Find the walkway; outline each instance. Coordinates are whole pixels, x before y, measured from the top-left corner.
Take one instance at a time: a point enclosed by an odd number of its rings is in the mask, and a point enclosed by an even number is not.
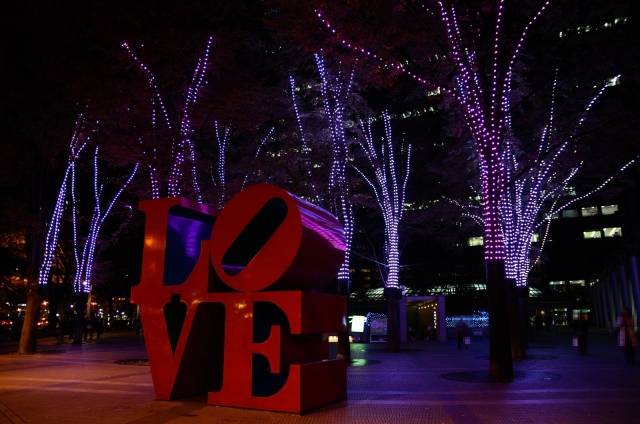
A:
[[[328,406],[302,416],[288,414],[208,406],[204,397],[175,401],[155,401],[148,365],[116,365],[117,360],[146,358],[144,340],[130,332],[106,334],[99,344],[93,342],[78,349],[51,339],[39,340],[39,353],[31,356],[16,355],[16,344],[0,345],[0,423],[214,423],[449,423],[456,424],[497,423],[563,423],[590,424],[638,422],[640,395],[640,366],[627,365],[613,335],[603,332],[590,334],[589,356],[582,356],[572,347],[570,334],[541,334],[528,352],[532,358],[515,363],[517,379],[510,383],[489,383],[484,377],[488,368],[488,340],[475,340],[468,350],[458,350],[453,339],[445,344],[433,342],[409,342],[402,353],[385,353],[383,344],[353,344],[355,364],[348,371],[348,400]]]

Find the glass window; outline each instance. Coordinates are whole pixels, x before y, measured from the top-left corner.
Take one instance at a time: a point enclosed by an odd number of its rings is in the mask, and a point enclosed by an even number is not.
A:
[[[564,281],[549,281],[549,286],[560,286],[564,285]]]
[[[569,280],[569,284],[574,285],[576,285],[585,286],[586,284],[585,280]]]
[[[468,246],[482,246],[484,245],[482,236],[478,237],[472,237],[468,239]]]
[[[572,312],[572,318],[573,320],[577,320],[580,316],[581,315],[590,313],[590,309],[574,309]]]
[[[569,218],[578,217],[579,215],[577,210],[566,210],[562,211],[562,217],[565,218]]]
[[[599,215],[598,208],[599,207],[586,207],[581,209],[581,215],[584,217],[595,216]]]
[[[609,205],[607,206],[601,206],[602,215],[609,215],[614,214],[618,212],[618,205]]]
[[[609,227],[603,229],[604,235],[604,237],[620,237],[622,236],[621,227]]]
[[[531,242],[539,242],[539,234],[537,233],[533,233],[532,236]]]
[[[555,214],[551,215],[551,219],[558,219],[559,217],[559,213],[553,213]]]
[[[591,239],[602,238],[602,234],[600,230],[590,230],[586,231],[583,231],[583,235],[584,239]]]

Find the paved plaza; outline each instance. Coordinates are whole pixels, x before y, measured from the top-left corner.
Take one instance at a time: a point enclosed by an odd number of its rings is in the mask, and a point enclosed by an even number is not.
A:
[[[81,348],[59,343],[55,338],[39,339],[38,354],[25,356],[15,354],[17,344],[0,344],[0,423],[301,423],[565,423],[588,424],[640,422],[640,365],[626,365],[622,350],[616,344],[615,335],[605,331],[590,333],[588,356],[583,356],[572,346],[570,333],[541,333],[527,351],[531,358],[514,363],[517,378],[509,383],[492,383],[485,378],[488,367],[488,340],[475,339],[468,350],[458,350],[454,339],[444,343],[416,341],[404,345],[402,353],[385,353],[383,343],[352,344],[354,365],[348,368],[348,399],[301,416],[290,414],[208,406],[205,396],[175,401],[155,401],[149,368],[144,362],[121,364],[116,361],[147,358],[143,336],[136,337],[133,332],[117,332],[104,335],[101,341],[84,344]]]

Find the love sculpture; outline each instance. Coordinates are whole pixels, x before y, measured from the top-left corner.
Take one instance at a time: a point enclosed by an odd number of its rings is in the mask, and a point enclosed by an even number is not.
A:
[[[344,231],[336,218],[327,212],[274,186],[258,185],[247,188],[233,198],[222,211],[180,197],[166,198],[140,202],[140,207],[146,214],[142,275],[140,284],[132,288],[131,301],[139,305],[156,399],[166,400],[208,394],[208,404],[300,413],[346,398],[346,363],[344,359],[329,360],[328,333],[346,331],[346,301],[345,297],[318,293],[333,280],[344,257]]]

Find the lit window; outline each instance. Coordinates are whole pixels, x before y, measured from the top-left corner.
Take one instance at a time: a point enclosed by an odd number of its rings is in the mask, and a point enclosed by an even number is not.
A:
[[[468,246],[482,246],[484,245],[482,236],[478,237],[472,237],[468,239]]]
[[[564,285],[564,281],[549,281],[549,286],[560,286]]]
[[[603,229],[604,235],[604,237],[621,237],[622,235],[621,227],[609,227]]]
[[[360,272],[363,273],[369,273],[370,271],[370,269],[361,269]]]
[[[576,285],[585,286],[586,284],[585,280],[569,280],[569,284],[572,285]]]
[[[531,242],[539,242],[539,234],[537,233],[533,233],[532,236]]]
[[[587,231],[583,231],[583,235],[584,239],[595,239],[602,238],[602,234],[600,230],[591,230]]]
[[[558,213],[554,213],[551,217],[551,219],[557,219],[559,218],[559,214]]]
[[[562,211],[562,217],[565,218],[571,218],[578,217],[579,215],[577,210],[566,210]]]
[[[581,209],[581,213],[582,217],[598,216],[598,207],[586,207]]]
[[[606,206],[603,206],[601,207],[602,215],[607,215],[616,214],[618,211],[618,205],[610,205]]]
[[[576,196],[576,192],[575,187],[566,187],[565,190],[565,194],[569,196]]]
[[[590,313],[590,309],[574,309],[572,313],[572,316],[573,320],[578,320],[581,315]]]

